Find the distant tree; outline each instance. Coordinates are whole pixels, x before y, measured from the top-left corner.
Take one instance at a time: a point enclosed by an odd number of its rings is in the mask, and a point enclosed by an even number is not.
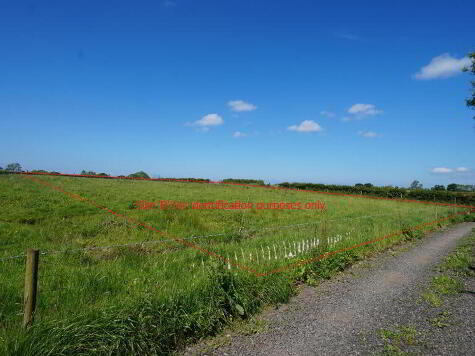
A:
[[[466,192],[470,192],[475,191],[475,186],[473,185],[455,184],[454,183],[455,187],[451,187],[455,190],[453,191]]]
[[[96,172],[92,171],[90,171],[82,170],[81,175],[96,175]]]
[[[222,179],[223,184],[224,183],[229,183],[246,184],[261,185],[265,185],[265,182],[262,180],[250,179],[246,179],[236,178],[238,179],[232,178]]]
[[[409,187],[411,189],[422,189],[423,187],[422,182],[421,184],[418,180],[414,180]]]
[[[98,173],[97,176],[107,176],[108,178],[109,175],[105,173]]]
[[[444,191],[446,190],[444,185],[435,185],[430,189],[437,191]]]
[[[447,187],[447,191],[457,191],[458,189],[458,185],[454,183],[450,184]]]
[[[5,170],[9,172],[21,172],[22,170],[22,168],[20,164],[18,163],[11,163],[9,164],[8,164]]]
[[[150,178],[148,174],[142,171],[140,171],[129,175],[128,177],[135,178],[144,178],[148,179]]]
[[[373,187],[373,184],[369,183],[365,183],[364,186],[369,188]]]
[[[357,183],[356,185],[355,183],[355,187],[361,187],[365,186],[361,183]]]
[[[469,108],[474,109],[475,109],[475,80],[471,80],[472,92],[472,96],[466,99],[466,104]],[[473,75],[475,75],[475,52],[473,52],[468,54],[468,58],[469,57],[471,61],[471,65],[470,66],[463,69],[463,71],[468,72],[469,72]],[[473,118],[475,119],[475,115]]]

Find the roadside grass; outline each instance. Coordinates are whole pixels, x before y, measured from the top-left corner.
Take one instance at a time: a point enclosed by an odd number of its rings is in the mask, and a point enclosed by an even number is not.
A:
[[[48,253],[40,257],[39,296],[34,326],[24,333],[21,329],[24,258],[0,261],[0,353],[10,355],[166,354],[202,337],[213,335],[233,321],[250,318],[264,306],[286,302],[296,292],[295,281],[317,283],[372,253],[383,250],[394,244],[421,237],[431,226],[414,232],[410,227],[454,213],[455,208],[323,195],[302,191],[287,191],[206,184],[109,180],[62,177],[40,177],[45,181],[67,191],[95,201],[116,212],[144,222],[166,233],[161,235],[120,217],[115,217],[101,210],[19,176],[0,176],[0,201],[4,208],[0,212],[0,258],[24,253],[26,248],[35,247]],[[308,202],[317,200],[325,201],[326,211],[224,210],[159,209],[137,210],[134,203],[139,200],[212,201],[216,200]],[[404,234],[316,260],[323,254],[353,246],[404,229]],[[259,277],[234,265],[248,266],[261,274],[278,268],[282,272]],[[191,248],[174,240],[169,236],[188,237],[196,248]],[[286,267],[306,259],[315,259],[308,263],[290,268]],[[461,216],[446,222],[450,223],[473,217]],[[133,244],[129,246],[102,248],[98,246]],[[224,256],[225,261],[210,255]],[[211,252],[203,254],[197,248]]]
[[[443,311],[439,313],[438,316],[430,319],[431,325],[433,326],[441,329],[451,325],[450,318],[450,312],[446,311]]]
[[[420,334],[415,327],[411,325],[405,326],[400,326],[393,329],[394,330],[388,329],[381,329],[380,334],[381,338],[385,341],[389,341],[394,344],[399,345],[397,344],[415,345],[417,342],[417,338]]]
[[[458,276],[475,276],[475,271],[473,268],[474,261],[473,258],[472,250],[475,243],[475,233],[472,234],[461,246],[457,248],[455,252],[447,257],[441,267],[441,270],[448,270],[457,275]]]
[[[380,329],[379,334],[381,338],[385,343],[384,350],[380,353],[383,355],[407,355],[410,354],[402,349],[408,346],[413,346],[418,344],[419,342],[418,338],[422,335],[421,334],[414,325],[406,325],[404,326],[397,326],[390,329]]]
[[[458,293],[462,289],[462,285],[460,281],[449,276],[445,275],[434,276],[432,282],[432,289],[437,293],[441,295],[452,295]]]
[[[401,356],[410,355],[409,353],[402,351],[398,346],[390,345],[392,344],[388,344],[386,345],[385,346],[383,352],[380,353],[380,355],[387,356]]]
[[[422,293],[422,297],[426,302],[430,304],[434,307],[439,307],[443,304],[443,300],[442,296],[447,295],[453,295],[458,293],[463,289],[463,284],[457,279],[445,274],[441,274],[433,277],[431,283],[430,287],[426,289],[426,291]]]
[[[465,277],[475,276],[473,269],[473,257],[472,250],[475,244],[475,231],[461,243],[455,251],[447,256],[444,261],[437,269],[440,274],[432,278],[430,286],[421,294],[421,297],[429,304],[434,307],[440,307],[443,303],[443,296],[454,295],[462,291],[463,289],[463,284],[460,278]]]
[[[429,304],[434,307],[440,307],[442,304],[442,299],[439,294],[435,293],[434,291],[428,290],[421,294],[421,297]]]

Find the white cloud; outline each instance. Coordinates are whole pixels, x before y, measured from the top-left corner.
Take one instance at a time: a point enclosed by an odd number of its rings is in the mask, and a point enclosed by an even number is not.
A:
[[[445,167],[436,167],[431,170],[432,173],[443,174],[445,174],[453,172],[453,169]]]
[[[209,131],[209,127],[221,125],[225,122],[224,121],[221,116],[215,113],[211,113],[213,114],[208,114],[204,116],[199,120],[196,121],[192,123],[187,123],[186,126],[199,126],[201,131],[205,132]]]
[[[298,125],[293,125],[288,127],[288,130],[300,132],[319,132],[323,130],[323,128],[317,123],[312,120],[304,120]]]
[[[233,133],[233,137],[236,138],[240,138],[245,137],[248,135],[239,131],[237,131]]]
[[[320,114],[323,116],[327,116],[325,117],[331,118],[336,116],[336,114],[332,112],[323,110],[322,112],[321,110]]]
[[[442,54],[442,55],[435,57],[431,60],[429,64],[421,68],[421,70],[413,75],[413,78],[421,80],[425,80],[441,78],[447,78],[455,75],[460,73],[464,67],[468,67],[471,63],[470,59],[467,57],[465,57],[458,59],[454,57],[447,53]]]
[[[357,134],[365,138],[374,138],[381,137],[381,135],[375,132],[371,131],[358,131]]]
[[[351,106],[348,110],[348,113],[354,115],[361,117],[363,116],[376,115],[382,113],[382,111],[377,109],[376,109],[375,105],[371,104],[364,104],[358,103],[360,104],[355,104]]]
[[[439,174],[458,173],[466,173],[470,171],[470,169],[466,167],[449,168],[447,167],[437,167],[430,170],[432,171],[430,172]]]
[[[257,106],[253,104],[246,102],[242,100],[233,100],[228,102],[228,106],[230,107],[232,111],[239,112],[243,112],[256,110],[257,108]]]

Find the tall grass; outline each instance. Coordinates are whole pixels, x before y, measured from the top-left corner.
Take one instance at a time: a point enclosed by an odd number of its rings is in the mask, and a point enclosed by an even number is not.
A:
[[[19,328],[21,320],[24,262],[22,258],[0,261],[0,353],[16,355],[125,354],[165,354],[193,340],[216,332],[233,318],[244,318],[258,311],[263,305],[285,302],[294,292],[295,280],[314,281],[325,278],[365,255],[421,234],[407,228],[456,212],[456,208],[332,196],[313,193],[189,183],[155,182],[89,179],[62,177],[41,177],[41,179],[72,193],[88,198],[117,212],[144,222],[165,233],[154,232],[80,201],[19,176],[0,176],[0,200],[4,208],[0,212],[0,258],[24,253],[26,248],[33,247],[48,252],[40,258],[40,288],[34,326],[26,333]],[[326,211],[298,210],[214,210],[170,209],[137,210],[133,203],[140,200],[155,201],[162,200],[195,201],[308,202],[318,200],[325,202]],[[406,228],[405,234],[319,260],[322,254],[346,248]],[[170,236],[187,237],[199,250],[170,240]],[[244,266],[262,274],[275,270],[281,271],[261,278],[239,267]],[[285,268],[302,260],[313,258],[312,262],[292,268]],[[92,249],[87,248],[136,243],[130,246]]]

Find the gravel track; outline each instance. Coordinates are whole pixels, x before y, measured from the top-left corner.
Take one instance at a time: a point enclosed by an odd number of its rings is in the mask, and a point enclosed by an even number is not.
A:
[[[268,323],[268,329],[263,332],[248,336],[236,334],[229,337],[230,342],[223,346],[210,350],[203,351],[199,344],[189,348],[184,354],[229,355],[360,355],[371,354],[381,346],[381,340],[376,337],[378,330],[388,327],[388,323],[396,325],[404,325],[421,317],[424,306],[416,301],[434,273],[432,268],[442,262],[443,258],[455,249],[459,240],[471,232],[475,227],[475,223],[464,223],[429,234],[429,238],[417,242],[415,247],[407,251],[395,254],[385,253],[357,264],[344,273],[315,287],[303,286],[298,295],[288,303],[278,308],[264,312],[260,317]],[[464,304],[465,309],[462,327],[457,328],[459,335],[451,335],[443,345],[428,345],[422,354],[475,354],[473,335],[475,300],[473,295],[465,294],[459,298]]]

